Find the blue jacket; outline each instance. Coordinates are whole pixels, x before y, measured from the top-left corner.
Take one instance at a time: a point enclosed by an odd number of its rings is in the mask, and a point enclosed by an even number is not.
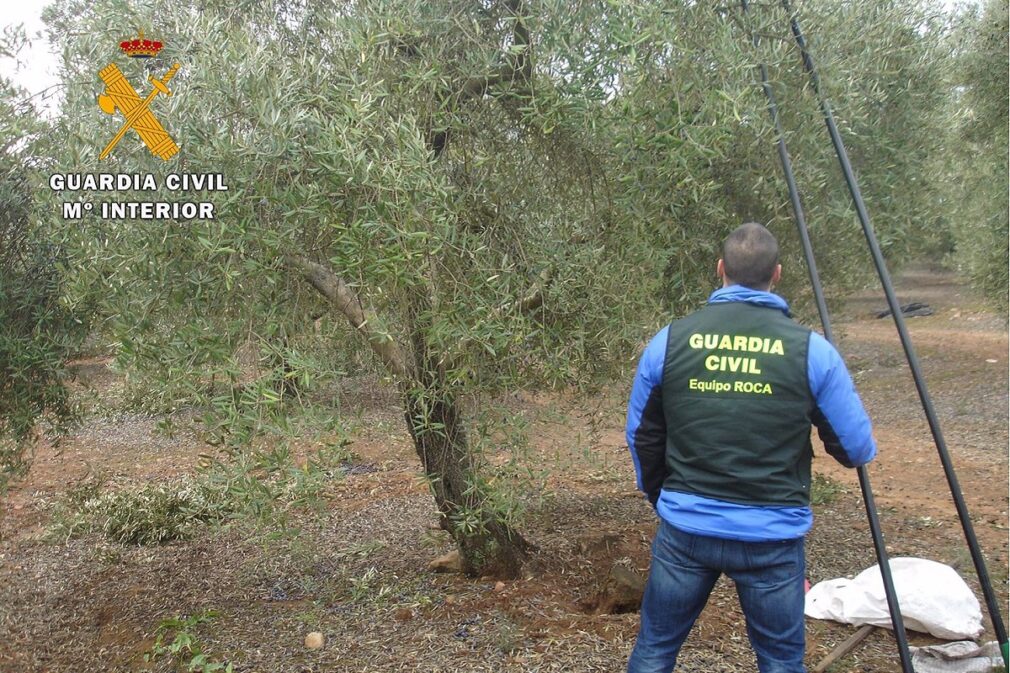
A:
[[[818,333],[811,332],[808,347],[807,376],[816,406],[811,416],[827,452],[847,468],[862,465],[875,458],[876,448],[869,420],[842,359],[836,349]],[[646,493],[662,518],[675,527],[694,534],[748,541],[765,541],[793,539],[804,535],[813,523],[810,507],[760,507],[727,502],[688,493],[663,490],[658,493]],[[660,484],[665,470],[666,425],[662,407],[662,384],[668,332],[667,326],[651,340],[640,360],[629,400],[626,436],[634,464],[639,488],[644,491],[643,484]],[[743,302],[779,309],[789,316],[788,304],[778,295],[736,285],[714,291],[708,303]]]

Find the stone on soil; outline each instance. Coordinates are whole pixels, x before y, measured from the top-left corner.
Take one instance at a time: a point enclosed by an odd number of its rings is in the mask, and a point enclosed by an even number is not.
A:
[[[437,558],[430,562],[428,567],[430,571],[448,573],[453,572],[457,573],[462,571],[462,561],[458,550],[454,550]]]

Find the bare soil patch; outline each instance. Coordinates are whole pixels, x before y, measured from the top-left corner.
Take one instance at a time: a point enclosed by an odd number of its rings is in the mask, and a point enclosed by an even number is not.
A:
[[[4,497],[0,533],[0,671],[7,673],[173,670],[170,662],[143,663],[161,619],[213,609],[221,616],[197,630],[209,651],[242,672],[622,671],[637,631],[638,614],[594,615],[584,607],[615,563],[646,572],[656,516],[636,492],[622,429],[628,381],[588,399],[570,392],[519,397],[514,407],[530,419],[534,463],[550,472],[544,492],[528,494],[531,513],[522,530],[538,548],[524,578],[496,587],[495,580],[431,574],[426,563],[450,547],[432,527],[437,520],[394,397],[370,387],[362,404],[363,424],[351,447],[367,470],[353,471],[330,487],[324,513],[295,513],[286,531],[258,529],[242,523],[208,529],[194,540],[151,547],[115,546],[94,535],[57,544],[40,540],[54,501],[87,475],[99,472],[144,482],[191,472],[204,447],[193,433],[182,432],[170,439],[153,432],[159,418],[137,414],[92,418],[62,448],[42,447],[28,476]],[[900,300],[929,302],[935,315],[907,319],[1002,605],[1007,603],[1008,444],[1007,333],[1003,320],[987,311],[949,274],[914,269],[900,277]],[[838,322],[843,352],[875,423],[881,454],[869,470],[891,554],[920,556],[952,564],[979,593],[942,472],[891,322],[872,317],[885,304],[877,292],[853,296]],[[856,573],[875,562],[856,477],[819,452],[814,469],[836,480],[845,491],[818,508],[807,554],[811,582]],[[756,671],[731,583],[721,582],[685,647],[678,670],[699,673]],[[836,673],[899,670],[891,636],[880,630],[832,670]],[[855,630],[851,627],[809,620],[808,663],[814,663]],[[103,361],[81,363],[81,377],[103,395],[114,395],[118,384]],[[309,651],[303,640],[311,630],[326,634],[325,646]],[[913,633],[913,643],[935,642]]]

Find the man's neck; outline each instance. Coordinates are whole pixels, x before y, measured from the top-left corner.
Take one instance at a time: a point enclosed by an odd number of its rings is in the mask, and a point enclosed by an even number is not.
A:
[[[747,287],[741,285],[737,283],[724,278],[723,283],[723,289],[731,287],[735,285],[740,285],[740,287]],[[761,288],[752,288],[748,287],[747,289],[752,289],[756,291],[767,292],[771,292],[771,285]]]

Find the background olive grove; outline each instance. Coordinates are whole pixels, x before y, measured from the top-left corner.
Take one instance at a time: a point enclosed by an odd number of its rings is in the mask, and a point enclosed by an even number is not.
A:
[[[53,4],[44,16],[62,57],[62,106],[51,120],[39,120],[22,93],[5,85],[0,102],[1,311],[17,311],[12,292],[42,282],[34,308],[0,324],[0,423],[13,465],[38,421],[58,429],[73,412],[63,394],[64,365],[86,334],[128,374],[139,404],[162,410],[198,409],[206,440],[238,456],[251,445],[339,427],[339,381],[372,371],[394,388],[437,504],[472,573],[516,573],[526,553],[520,531],[524,473],[514,421],[495,404],[508,391],[606,383],[627,372],[642,343],[661,323],[698,305],[713,287],[718,241],[744,219],[767,222],[783,242],[787,275],[781,291],[805,314],[809,294],[756,70],[758,61],[769,63],[825,284],[836,298],[869,281],[872,267],[779,4],[755,4],[747,16],[734,4],[538,0],[298,2],[70,0]],[[951,16],[916,0],[848,3],[820,0],[797,3],[885,252],[896,266],[922,255],[960,265],[1004,311],[1007,287],[1007,100],[1006,65],[1006,0]],[[217,204],[217,220],[204,222],[61,220],[62,200],[151,200],[152,194],[52,194],[45,180],[52,173],[224,173],[230,191],[203,195]],[[97,113],[98,69],[115,60],[143,93],[141,71],[160,76],[178,60],[173,96],[153,104],[183,151],[167,166],[130,140],[103,163],[96,154],[120,122]],[[139,25],[168,45],[157,59],[128,64],[115,47]],[[9,262],[45,250],[42,274]],[[485,451],[515,453],[491,470]],[[25,231],[16,246],[4,232]]]
[[[976,286],[1005,313],[1008,301],[1008,189],[1008,79],[1001,65],[1007,61],[1008,3],[989,0],[984,5],[980,15],[971,17],[962,23],[955,34],[958,45],[952,80],[954,93],[950,100],[952,129],[949,177],[947,184],[953,191],[947,194],[948,203],[957,204],[959,216],[951,218],[957,261],[971,276]]]

